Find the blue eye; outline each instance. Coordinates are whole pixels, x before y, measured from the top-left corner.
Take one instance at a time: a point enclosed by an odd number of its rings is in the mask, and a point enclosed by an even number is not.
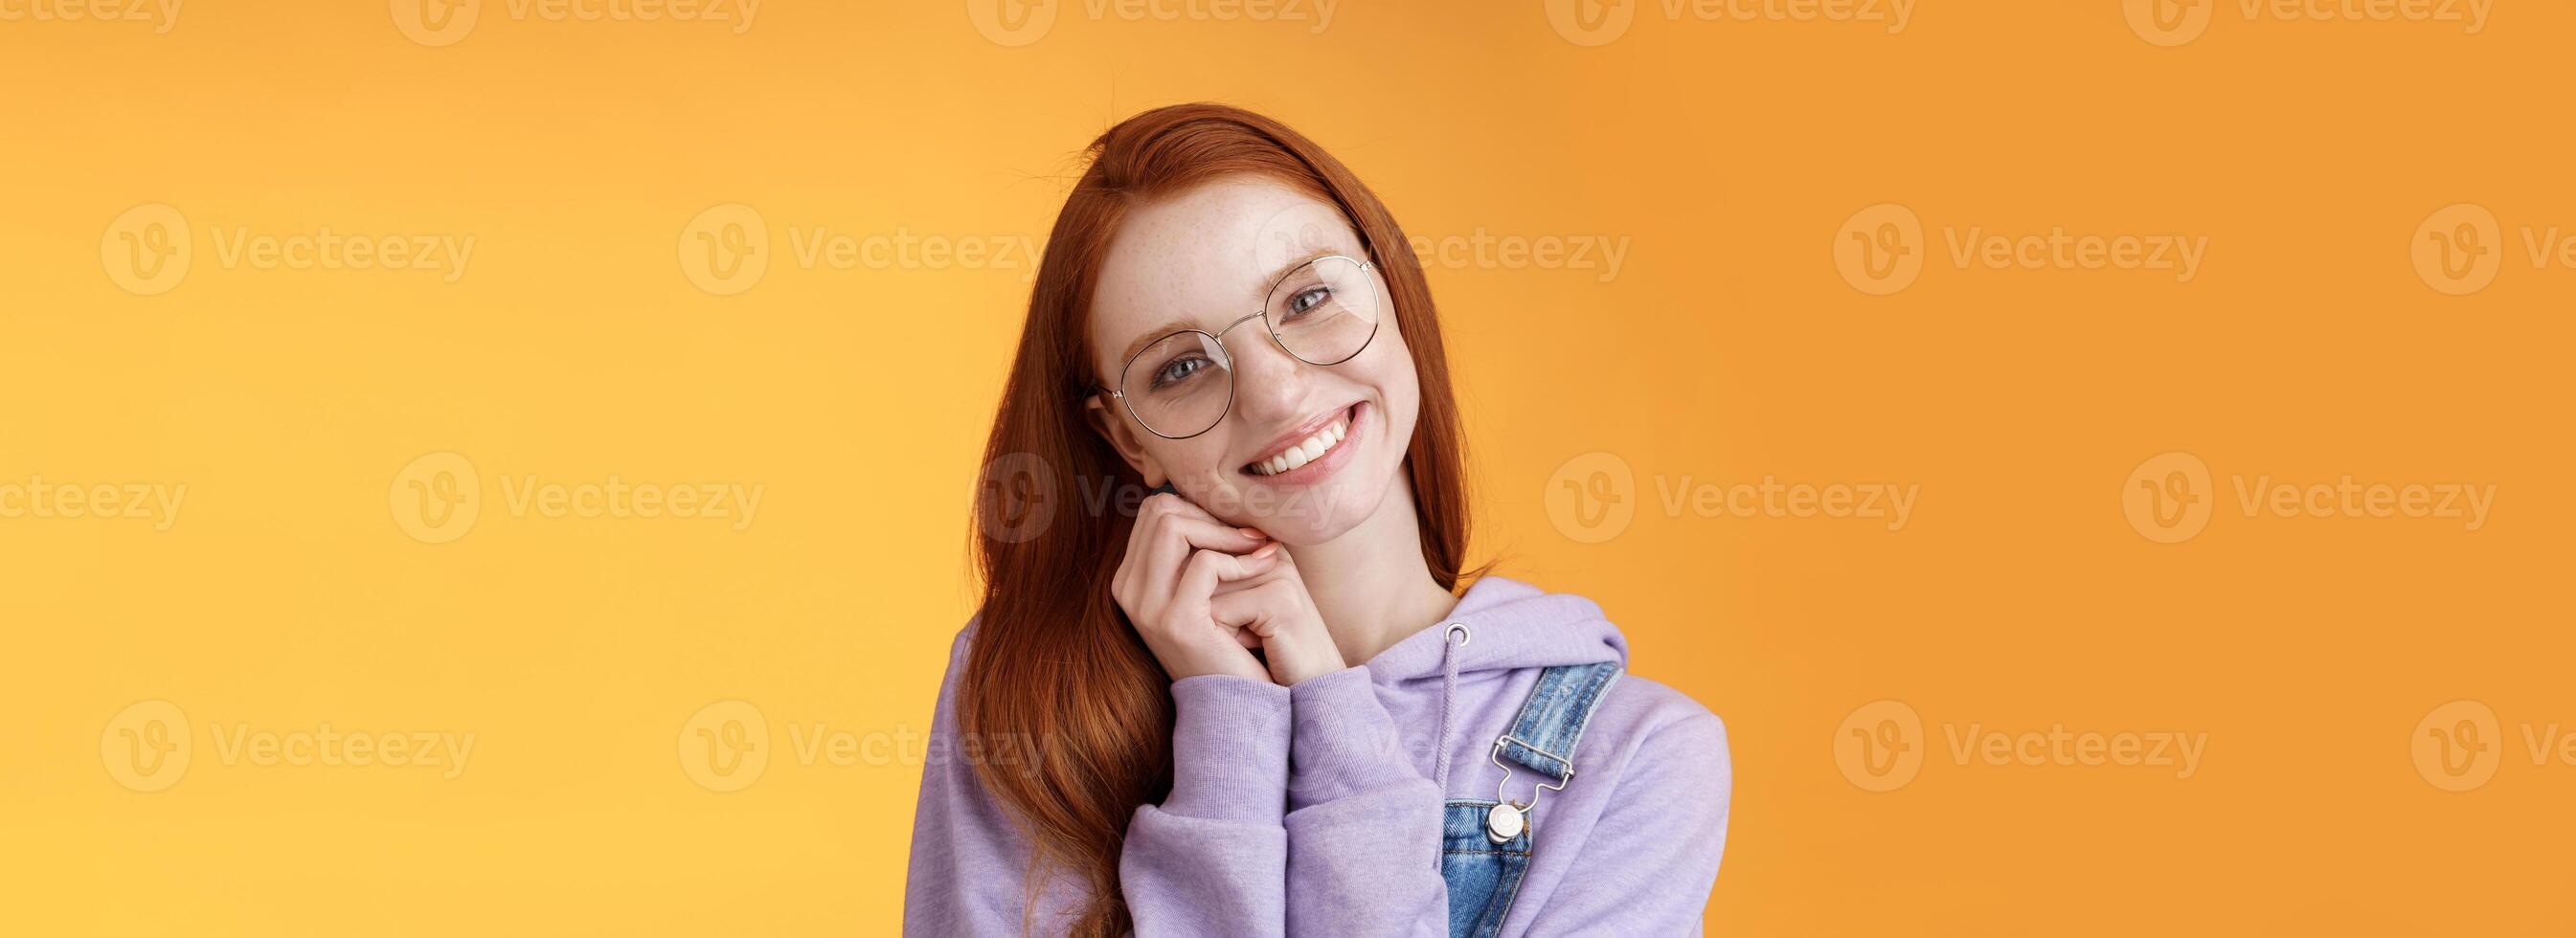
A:
[[[1331,296],[1331,288],[1327,286],[1316,286],[1300,292],[1292,296],[1287,305],[1290,316],[1301,314],[1329,300]]]
[[[1152,382],[1153,389],[1161,390],[1185,381],[1213,363],[1204,356],[1190,355],[1167,362],[1155,371]]]

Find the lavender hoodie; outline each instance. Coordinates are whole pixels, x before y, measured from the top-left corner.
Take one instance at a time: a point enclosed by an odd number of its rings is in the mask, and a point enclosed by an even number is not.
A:
[[[1444,627],[1424,628],[1365,663],[1286,686],[1229,675],[1199,675],[1175,681],[1174,780],[1168,799],[1136,808],[1124,844],[1119,879],[1140,935],[1447,935],[1447,887],[1439,868],[1445,798],[1495,798],[1502,771],[1486,759],[1495,737],[1507,731],[1544,666],[1628,659],[1625,639],[1590,600],[1488,575],[1472,584],[1447,620],[1469,626],[1467,644],[1444,643]],[[1533,812],[1534,852],[1501,934],[1698,934],[1723,847],[1732,787],[1724,725],[1707,708],[1669,687],[1629,673],[1613,683],[1580,738],[1576,777],[1561,791],[1545,791]],[[906,892],[905,933],[914,935],[1019,934],[1029,845],[962,758],[928,763],[918,802]],[[957,752],[954,691],[977,624],[971,620],[954,641],[932,726],[932,752]],[[1070,872],[1058,872],[1032,920],[1039,934],[1062,933],[1081,884]],[[1507,797],[1527,799],[1534,773],[1518,771]]]

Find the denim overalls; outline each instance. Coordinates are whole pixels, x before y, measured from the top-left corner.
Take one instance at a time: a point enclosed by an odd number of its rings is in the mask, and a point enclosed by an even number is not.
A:
[[[1620,661],[1546,667],[1508,731],[1496,739],[1488,759],[1502,771],[1496,798],[1506,798],[1514,765],[1540,774],[1527,800],[1453,799],[1445,801],[1441,871],[1448,888],[1450,934],[1455,938],[1488,938],[1499,933],[1529,864],[1536,826],[1531,817],[1541,789],[1560,790],[1574,777],[1573,755],[1586,723],[1607,690],[1623,671]],[[1445,639],[1463,645],[1466,628],[1454,623]]]

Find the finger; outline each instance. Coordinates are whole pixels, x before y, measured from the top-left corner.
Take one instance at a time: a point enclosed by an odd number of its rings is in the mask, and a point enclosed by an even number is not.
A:
[[[1215,596],[1210,601],[1210,617],[1219,624],[1236,627],[1265,639],[1273,635],[1278,617],[1273,614],[1277,609],[1281,593],[1266,583],[1260,586]]]
[[[1220,582],[1245,579],[1265,572],[1275,564],[1279,552],[1275,544],[1242,556],[1211,550],[1201,550],[1194,552],[1172,594],[1176,601],[1205,602],[1214,596]]]
[[[1271,541],[1268,535],[1258,529],[1229,525],[1199,506],[1173,494],[1162,494],[1148,500],[1158,525],[1180,531],[1199,548],[1245,553]]]
[[[1170,595],[1170,585],[1189,560],[1192,550],[1212,550],[1235,554],[1245,554],[1271,542],[1243,533],[1244,529],[1223,525],[1195,507],[1170,496],[1156,496],[1170,499],[1169,505],[1148,513],[1151,517],[1140,517],[1140,530],[1133,538],[1142,540],[1143,560],[1140,577],[1130,584],[1141,595],[1156,597]],[[1132,539],[1129,552],[1134,555],[1140,546]]]
[[[1181,517],[1174,517],[1163,520],[1158,537],[1162,547],[1181,552],[1174,560],[1186,562],[1189,550],[1213,550],[1235,555],[1244,555],[1276,543],[1242,533],[1244,529],[1228,526],[1216,521]]]

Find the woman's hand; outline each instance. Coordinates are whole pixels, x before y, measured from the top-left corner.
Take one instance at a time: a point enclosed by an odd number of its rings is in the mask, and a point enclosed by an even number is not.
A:
[[[1348,667],[1322,620],[1290,556],[1283,548],[1259,572],[1221,584],[1209,608],[1217,623],[1239,629],[1261,642],[1271,679],[1283,687]]]
[[[1112,594],[1172,681],[1204,674],[1231,674],[1257,680],[1272,678],[1249,650],[1262,645],[1262,639],[1238,625],[1218,621],[1211,607],[1223,584],[1245,581],[1270,572],[1285,559],[1279,546],[1257,531],[1229,526],[1177,494],[1158,493],[1143,500],[1122,561],[1113,578]]]

